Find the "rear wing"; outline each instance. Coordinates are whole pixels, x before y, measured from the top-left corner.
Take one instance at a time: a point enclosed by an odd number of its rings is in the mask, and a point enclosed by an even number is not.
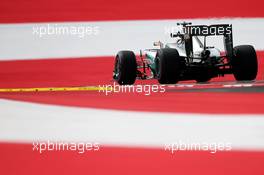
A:
[[[193,36],[205,36],[224,35],[224,36],[232,34],[232,25],[226,24],[217,24],[215,25],[187,25],[183,27],[183,31],[185,34],[189,34]]]
[[[171,34],[171,37],[176,37],[187,34],[191,36],[205,36],[203,37],[212,36],[223,36],[225,50],[226,52],[226,56],[227,56],[231,58],[233,55],[233,42],[232,29],[232,25],[230,24],[223,24],[205,25],[191,25],[191,23],[187,23],[186,22],[182,23],[177,23],[177,25],[182,25],[183,33],[179,33],[179,32],[175,34]]]

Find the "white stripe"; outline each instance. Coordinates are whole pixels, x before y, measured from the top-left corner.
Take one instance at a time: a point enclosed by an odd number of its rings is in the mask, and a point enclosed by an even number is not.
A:
[[[135,112],[131,112],[107,110],[103,110],[53,106],[27,103],[4,100],[0,100],[0,108],[1,112],[0,121],[0,141],[29,142],[39,140],[66,141],[95,141],[107,145],[154,147],[162,147],[166,144],[170,143],[174,143],[180,140],[190,142],[230,142],[233,149],[246,150],[264,150],[264,117],[260,115],[218,115],[167,113]]]
[[[171,40],[165,30],[166,27],[174,27],[179,20],[142,20],[140,21],[125,21],[103,22],[52,23],[55,24],[68,26],[82,26],[84,25],[99,28],[99,35],[92,35],[85,38],[81,39],[76,36],[58,36],[45,36],[40,39],[37,35],[33,35],[33,27],[47,25],[44,23],[20,24],[0,24],[0,59],[19,59],[42,58],[67,57],[105,56],[103,55],[111,56],[116,54],[120,50],[127,49],[139,52],[139,49],[152,48],[152,43],[159,40],[166,42]],[[188,19],[184,21],[191,21],[195,24],[229,23],[233,24],[234,34],[234,45],[247,44],[254,45],[257,50],[264,50],[263,42],[264,18],[224,18],[222,19]],[[212,41],[212,45],[215,45],[221,48],[222,42],[218,40],[218,42]]]

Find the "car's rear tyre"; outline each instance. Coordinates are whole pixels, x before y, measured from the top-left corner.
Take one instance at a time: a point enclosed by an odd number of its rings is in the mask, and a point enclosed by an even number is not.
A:
[[[181,58],[180,57],[178,51],[175,49],[169,48],[166,48],[158,50],[157,55],[155,60],[156,62],[156,69],[157,79],[160,84],[174,84],[178,82],[180,77]]]
[[[135,82],[137,74],[137,67],[136,58],[135,54],[131,51],[121,51],[116,55],[115,62],[114,70],[114,74],[113,78],[121,85],[131,85]]]
[[[258,64],[256,52],[253,46],[249,45],[240,45],[242,46],[238,46],[234,47],[234,56],[231,60],[231,64],[233,73],[236,80],[238,81],[253,80],[256,78],[258,70]]]

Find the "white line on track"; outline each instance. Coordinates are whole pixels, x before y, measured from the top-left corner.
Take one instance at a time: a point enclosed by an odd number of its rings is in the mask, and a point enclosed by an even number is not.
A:
[[[139,49],[152,48],[152,43],[159,40],[161,41],[168,42],[172,41],[164,28],[175,27],[176,23],[183,20],[141,20],[139,21],[121,21],[99,22],[78,22],[52,23],[54,24],[66,26],[77,26],[75,27],[86,25],[86,26],[99,27],[99,35],[93,35],[83,38],[79,38],[75,35],[51,35],[40,38],[36,35],[33,35],[33,27],[45,26],[48,23],[10,24],[0,24],[0,60],[25,59],[48,58],[82,57],[101,56],[111,56],[116,54],[120,50],[127,49],[139,52]],[[223,18],[215,19],[188,19],[184,21],[191,21],[195,24],[229,23],[233,24],[234,35],[234,45],[247,44],[251,44],[255,46],[256,50],[264,50],[263,42],[264,18]],[[216,41],[212,39],[211,44],[221,48],[220,46],[223,42],[220,40]]]
[[[0,108],[1,113],[0,118],[0,140],[5,141],[18,142],[45,141],[49,140],[54,141],[94,141],[104,145],[119,146],[130,146],[151,147],[162,147],[166,144],[174,143],[180,141],[185,141],[189,143],[196,142],[229,142],[234,150],[264,150],[264,119],[263,115],[220,115],[165,113],[137,112],[132,112],[83,108],[77,108],[43,105],[5,100],[0,100],[1,105]]]

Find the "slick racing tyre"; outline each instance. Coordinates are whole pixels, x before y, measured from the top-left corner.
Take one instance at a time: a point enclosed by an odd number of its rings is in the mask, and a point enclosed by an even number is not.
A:
[[[175,49],[169,48],[166,48],[158,50],[157,55],[155,60],[156,64],[156,73],[157,79],[160,84],[174,84],[178,82],[180,77],[180,75],[181,59],[177,50]]]
[[[135,82],[137,74],[137,67],[136,58],[135,54],[131,51],[121,51],[116,55],[115,62],[114,70],[114,74],[113,78],[121,85],[131,85]]]
[[[234,47],[234,56],[231,60],[231,64],[233,73],[236,80],[238,81],[249,80],[253,80],[256,78],[258,70],[258,65],[257,56],[254,47],[250,45],[240,45],[242,46],[238,46]]]

